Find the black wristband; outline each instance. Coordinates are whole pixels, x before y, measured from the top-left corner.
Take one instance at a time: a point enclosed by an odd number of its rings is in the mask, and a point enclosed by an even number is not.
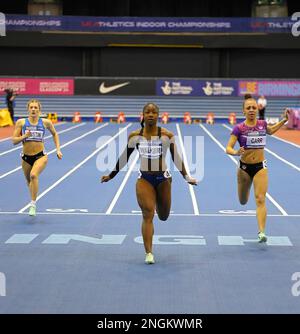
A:
[[[120,170],[120,168],[121,170],[127,161],[128,163],[129,158],[131,154],[134,150],[134,147],[130,147],[127,145],[125,153],[126,155],[125,157],[126,161],[124,164],[124,159],[122,159],[122,157],[118,160],[114,169],[109,175],[109,176],[111,179],[115,177],[118,173]],[[121,161],[121,169],[120,167],[120,159]]]
[[[110,179],[112,179],[117,175],[119,171],[116,170],[112,171],[109,175]]]

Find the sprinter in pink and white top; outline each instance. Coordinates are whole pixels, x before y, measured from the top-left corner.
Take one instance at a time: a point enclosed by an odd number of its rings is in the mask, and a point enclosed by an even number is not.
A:
[[[243,106],[243,112],[246,118],[244,122],[236,125],[232,131],[226,150],[227,154],[240,156],[239,166],[237,174],[238,186],[238,194],[240,203],[244,205],[248,202],[251,185],[254,184],[255,199],[257,208],[256,209],[259,233],[258,234],[259,242],[266,242],[267,238],[265,234],[266,219],[267,213],[265,202],[268,184],[268,174],[264,152],[264,148],[266,145],[266,134],[273,135],[288,119],[289,109],[285,109],[284,118],[275,125],[269,126],[265,120],[257,120],[258,105],[256,101],[250,94],[246,94]],[[240,147],[238,150],[233,149],[238,140]]]

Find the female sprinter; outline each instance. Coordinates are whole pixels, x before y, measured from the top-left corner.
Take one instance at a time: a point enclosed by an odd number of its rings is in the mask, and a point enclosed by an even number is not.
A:
[[[44,150],[44,142],[43,140],[46,128],[50,131],[53,137],[57,152],[58,159],[63,158],[60,149],[59,137],[51,121],[47,119],[40,119],[41,105],[38,100],[32,99],[27,104],[27,108],[29,113],[29,117],[25,119],[19,119],[16,123],[14,132],[12,138],[13,145],[19,144],[21,142],[23,143],[22,162],[22,167],[29,189],[31,197],[31,203],[29,211],[30,216],[36,216],[36,200],[38,192],[39,176],[46,166],[48,158]]]
[[[267,213],[265,201],[268,185],[268,172],[264,155],[264,148],[266,144],[266,134],[273,135],[288,119],[289,109],[285,110],[284,118],[275,125],[269,126],[265,120],[257,120],[258,106],[256,101],[250,94],[246,94],[243,106],[243,112],[246,118],[244,122],[237,125],[233,128],[226,150],[227,154],[240,156],[239,167],[237,172],[238,188],[238,192],[239,200],[242,205],[246,204],[248,200],[251,186],[253,181],[256,204],[256,213],[258,225],[258,242],[266,242],[267,238],[265,234],[266,219]],[[238,140],[240,147],[238,150],[233,149]]]
[[[147,103],[143,109],[143,121],[141,122],[142,128],[133,132],[129,135],[127,147],[119,159],[114,170],[108,175],[102,177],[100,182],[106,182],[110,180],[124,167],[136,146],[141,158],[139,177],[136,184],[136,190],[137,200],[142,212],[143,219],[142,224],[142,235],[146,254],[145,263],[152,264],[155,262],[152,250],[152,241],[154,232],[153,219],[156,211],[160,220],[166,221],[170,213],[171,203],[171,176],[167,168],[165,161],[165,157],[168,147],[173,160],[176,166],[182,175],[189,184],[196,185],[197,180],[189,176],[186,171],[184,164],[177,151],[173,133],[164,128],[158,127],[157,123],[159,115],[159,107],[153,103]]]

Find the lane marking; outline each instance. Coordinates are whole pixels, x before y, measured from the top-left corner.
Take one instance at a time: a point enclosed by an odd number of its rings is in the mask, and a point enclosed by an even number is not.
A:
[[[20,145],[11,149],[0,153],[0,156],[2,156],[14,151],[21,149],[22,149],[23,145]],[[60,134],[70,131],[81,126],[85,125],[87,123],[82,123],[80,124],[58,132],[56,133]],[[51,138],[52,136],[53,135],[49,135],[44,138],[45,140]]]
[[[91,154],[70,170],[59,179],[56,182],[46,189],[38,196],[36,201],[38,201],[43,197],[50,191],[53,189],[63,181],[77,170],[88,161],[112,141],[116,138],[129,127],[130,127],[132,123],[129,123],[129,124],[112,137],[102,145],[91,153]],[[19,211],[20,214],[30,207],[30,202],[20,210]],[[105,124],[108,125],[108,123]],[[99,130],[99,128],[96,129]]]
[[[276,200],[268,193],[267,192],[266,196],[272,203],[282,214],[283,216],[287,216],[288,214]],[[226,152],[226,148],[207,130],[202,124],[198,125],[203,129],[216,144],[225,152]],[[237,160],[233,158],[233,156],[225,154],[237,165],[239,165],[238,164]]]
[[[132,162],[128,170],[127,171],[125,176],[112,201],[106,212],[107,215],[111,214],[113,209],[121,194],[132,172],[132,171],[136,164],[139,158],[139,154],[137,151]]]
[[[296,165],[283,158],[276,153],[265,147],[265,151],[266,151],[277,158],[277,159],[281,161],[300,172],[300,167],[296,166]],[[225,124],[223,124],[223,126],[231,131],[233,129],[231,128]]]
[[[42,215],[65,215],[96,216],[107,216],[106,212],[55,212],[37,211],[37,216]],[[226,214],[204,213],[200,213],[199,216],[206,217],[257,217],[253,214]],[[0,211],[0,215],[28,215],[28,212],[12,211]],[[268,214],[267,217],[276,217],[299,218],[300,214],[291,214],[283,216],[282,214]],[[110,216],[140,216],[142,213],[117,213],[115,212],[110,214]],[[169,216],[195,217],[194,213],[173,213]]]
[[[0,143],[6,141],[11,140],[12,137],[7,137],[3,139],[0,139]],[[56,124],[55,123],[55,127],[66,123],[68,122],[60,122]]]
[[[105,123],[99,127],[88,132],[60,146],[61,149],[68,146],[73,143],[89,135],[90,134],[95,132],[99,130],[108,125],[108,123]],[[7,172],[1,175],[0,174],[0,179],[1,179],[21,169],[22,167],[20,166]],[[47,153],[47,155],[54,154],[52,153],[56,152],[56,148]]]
[[[181,132],[179,124],[177,122],[176,127],[177,131],[181,149],[183,157],[183,161],[185,165],[186,171],[188,174],[189,175],[190,175],[190,171],[187,159],[186,152],[184,146]],[[191,197],[194,211],[194,215],[198,216],[199,214],[199,210],[198,205],[195,194],[194,187],[193,185],[189,184],[188,184]]]

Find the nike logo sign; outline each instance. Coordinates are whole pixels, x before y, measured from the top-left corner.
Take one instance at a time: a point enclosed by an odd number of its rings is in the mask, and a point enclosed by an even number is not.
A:
[[[127,82],[115,85],[109,87],[105,87],[105,82],[102,82],[99,88],[99,92],[102,94],[106,94],[118,89],[125,86],[129,84],[131,82]]]

